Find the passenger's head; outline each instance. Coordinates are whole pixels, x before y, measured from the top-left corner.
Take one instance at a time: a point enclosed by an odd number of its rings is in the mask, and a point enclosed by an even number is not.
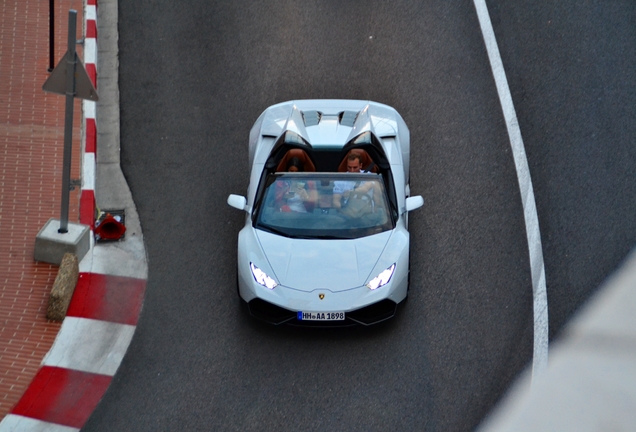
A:
[[[286,170],[289,172],[300,172],[304,171],[304,168],[303,164],[298,157],[294,157],[290,158],[287,164]]]
[[[352,172],[356,173],[362,171],[362,162],[361,157],[359,154],[353,153],[347,157],[347,172]]]

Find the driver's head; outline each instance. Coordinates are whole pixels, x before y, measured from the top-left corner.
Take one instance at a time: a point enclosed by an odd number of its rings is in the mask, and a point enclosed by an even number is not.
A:
[[[362,164],[360,155],[356,154],[350,154],[347,158],[347,172],[357,173],[361,171],[362,169]]]

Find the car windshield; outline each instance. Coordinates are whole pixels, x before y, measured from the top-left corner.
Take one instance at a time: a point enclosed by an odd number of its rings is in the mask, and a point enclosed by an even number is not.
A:
[[[278,173],[269,175],[259,192],[253,217],[255,228],[293,238],[328,239],[352,239],[380,233],[395,228],[395,223],[381,175],[369,173]]]

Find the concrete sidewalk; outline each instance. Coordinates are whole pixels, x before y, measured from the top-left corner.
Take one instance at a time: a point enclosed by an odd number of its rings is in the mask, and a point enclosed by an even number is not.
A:
[[[596,294],[568,324],[559,339],[551,344],[548,368],[534,378],[529,370],[519,378],[502,401],[480,428],[479,432],[532,432],[536,431],[591,432],[627,432],[636,431],[636,248],[621,266],[602,286]]]
[[[0,431],[78,431],[85,423],[105,393],[131,342],[142,307],[147,277],[147,266],[142,232],[135,206],[119,165],[119,111],[117,38],[117,0],[101,0],[99,10],[95,0],[60,0],[55,2],[55,65],[66,50],[69,8],[78,11],[76,39],[85,41],[77,50],[99,95],[99,103],[75,100],[72,179],[81,180],[81,188],[72,193],[69,223],[80,223],[91,228],[91,247],[79,264],[79,279],[62,325],[45,320],[48,297],[57,273],[57,266],[34,262],[35,236],[49,218],[60,219],[65,97],[44,93],[41,88],[48,76],[48,3],[36,0],[7,0],[1,4],[0,61],[0,94],[4,156],[1,180],[0,227],[0,255],[8,265],[1,267],[2,287],[0,306],[4,319],[0,335]],[[94,243],[95,206],[125,213],[126,234],[121,241]],[[103,39],[98,48],[97,34]]]
[[[0,300],[0,314],[2,318],[0,330],[0,418],[5,416],[22,395],[35,375],[45,354],[49,351],[60,328],[60,323],[47,321],[45,317],[49,294],[58,271],[57,266],[33,261],[35,236],[50,218],[60,219],[65,100],[63,96],[43,92],[42,86],[48,77],[49,55],[49,3],[35,0],[7,0],[0,3],[0,142],[2,155],[0,181]],[[83,18],[83,2],[79,0],[55,0],[55,65],[61,59],[66,50],[69,8],[78,10],[78,27],[81,33]],[[74,114],[73,147],[71,179],[80,179],[80,147],[81,103],[76,99]],[[79,187],[70,196],[69,221],[79,222]],[[82,57],[82,48],[78,45],[78,54]]]

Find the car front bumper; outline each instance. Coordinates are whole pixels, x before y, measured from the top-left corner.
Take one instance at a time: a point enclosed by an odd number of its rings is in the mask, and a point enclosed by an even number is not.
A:
[[[297,316],[299,312],[286,309],[265,301],[259,298],[256,298],[247,303],[250,314],[256,318],[275,325],[285,324],[290,325],[308,327],[344,327],[358,325],[370,326],[392,318],[395,314],[397,309],[397,303],[387,299],[381,301],[356,310],[345,312],[345,319],[336,321],[317,321],[299,320]]]
[[[408,271],[397,271],[387,285],[372,291],[365,286],[339,291],[332,291],[328,289],[320,289],[309,291],[303,291],[280,285],[270,290],[256,283],[249,270],[238,273],[239,296],[247,303],[248,310],[252,316],[275,325],[283,324],[318,327],[340,327],[360,324],[366,326],[376,324],[391,318],[396,314],[397,306],[407,297],[408,283]],[[345,319],[337,321],[311,321],[297,319],[298,311],[307,312],[345,312]]]

